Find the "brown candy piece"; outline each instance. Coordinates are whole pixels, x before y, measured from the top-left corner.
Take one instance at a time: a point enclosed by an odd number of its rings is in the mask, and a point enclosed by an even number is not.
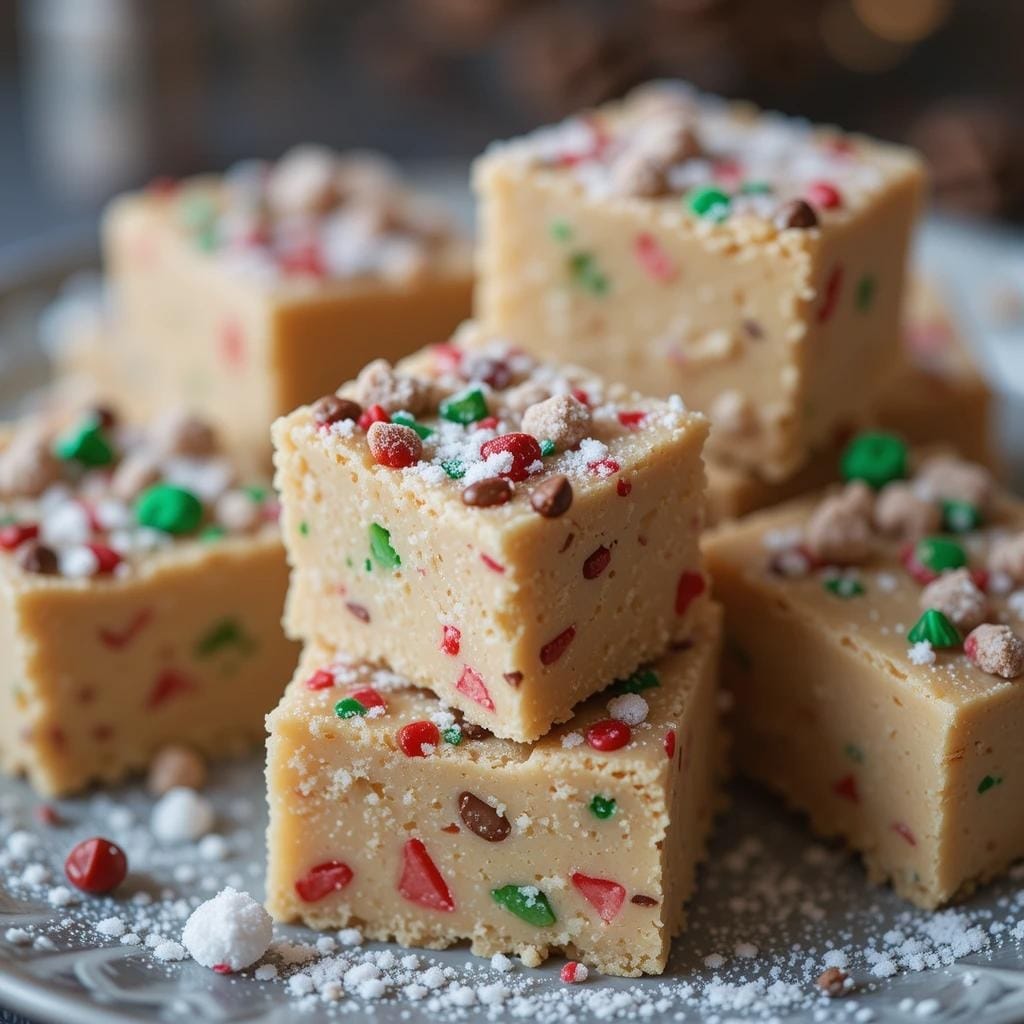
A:
[[[477,836],[489,842],[500,842],[506,839],[511,831],[511,826],[507,818],[474,794],[464,790],[459,796],[458,800],[460,817],[467,828]]]
[[[573,498],[573,490],[566,476],[558,473],[544,481],[532,491],[530,498],[532,507],[537,513],[546,518],[556,518],[561,516],[570,508]]]
[[[319,426],[327,426],[347,419],[357,421],[362,413],[362,408],[358,403],[335,395],[325,395],[312,404],[312,414],[314,422]]]
[[[147,790],[155,796],[161,796],[173,788],[184,787],[196,790],[201,789],[205,783],[207,775],[206,762],[199,754],[187,747],[176,745],[162,747],[151,761],[147,778]]]
[[[779,230],[798,229],[809,229],[817,226],[818,218],[812,206],[803,199],[793,199],[781,206],[775,215],[774,221]]]
[[[816,984],[821,991],[830,997],[838,997],[843,995],[849,990],[845,984],[848,976],[837,967],[829,967],[816,979]]]
[[[20,567],[26,572],[43,575],[56,575],[59,571],[59,565],[56,553],[51,547],[31,541],[18,547],[16,555]]]
[[[506,503],[512,497],[512,488],[507,480],[495,477],[478,481],[466,487],[462,493],[462,500],[467,506],[484,508],[498,506]]]
[[[635,905],[647,907],[655,906],[658,904],[658,900],[652,897],[642,894],[633,895],[630,902]]]

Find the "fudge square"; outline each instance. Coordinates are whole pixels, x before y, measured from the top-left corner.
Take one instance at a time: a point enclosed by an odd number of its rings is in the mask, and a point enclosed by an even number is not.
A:
[[[310,644],[280,705],[268,718],[269,857],[267,890],[269,910],[276,919],[332,929],[357,924],[368,937],[439,949],[468,938],[475,954],[515,953],[533,967],[555,950],[611,974],[632,976],[663,972],[671,939],[683,927],[683,906],[692,892],[712,814],[720,748],[717,733],[716,682],[721,610],[706,601],[691,621],[687,644],[583,703],[572,719],[532,745],[515,744],[470,724],[432,695],[379,668],[342,658],[321,644]]]
[[[907,244],[922,192],[922,165],[907,150],[698,95],[681,85],[662,84],[511,142],[495,144],[476,162],[474,181],[481,208],[476,315],[485,325],[550,358],[586,365],[652,395],[678,392],[690,406],[708,413],[715,424],[708,451],[775,480],[788,475],[858,411],[892,362],[897,348]]]
[[[733,692],[736,760],[740,769],[783,795],[823,835],[841,837],[862,855],[873,880],[889,880],[901,896],[930,909],[966,894],[1024,854],[1024,820],[1018,811],[1024,768],[1019,737],[1024,725],[1024,645],[1017,635],[1024,589],[1024,508],[996,491],[988,470],[950,455],[932,455],[910,470],[904,447],[893,436],[870,434],[855,440],[843,459],[847,482],[841,489],[792,503],[713,532],[706,545],[709,569],[726,610],[725,685]]]
[[[685,413],[680,402],[648,399],[582,371],[543,364],[500,341],[466,349],[467,324],[456,343],[434,346],[392,367],[381,360],[369,365],[356,381],[274,423],[276,482],[283,506],[282,528],[292,570],[284,623],[292,637],[334,644],[356,658],[379,659],[462,710],[470,720],[508,739],[530,742],[568,718],[574,705],[690,633],[692,607],[706,589],[697,542],[703,519],[704,479],[701,450],[708,429],[704,417]]]
[[[375,355],[395,359],[429,342],[444,340],[469,311],[472,284],[470,249],[441,211],[400,183],[387,162],[364,155],[343,156],[304,145],[270,165],[248,161],[223,175],[156,184],[143,192],[119,198],[109,207],[104,226],[104,247],[116,323],[104,360],[115,372],[100,379],[101,392],[149,412],[188,397],[194,410],[213,422],[231,449],[258,446],[269,463],[268,428],[273,419],[352,376]]]
[[[44,795],[63,795],[143,769],[164,744],[183,744],[213,756],[255,745],[263,736],[263,717],[279,697],[299,654],[279,628],[288,570],[276,521],[276,501],[269,487],[236,479],[232,465],[217,451],[210,426],[190,416],[169,417],[142,431],[121,425],[109,409],[96,409],[58,421],[42,418],[22,421],[0,441],[0,769],[23,775]]]

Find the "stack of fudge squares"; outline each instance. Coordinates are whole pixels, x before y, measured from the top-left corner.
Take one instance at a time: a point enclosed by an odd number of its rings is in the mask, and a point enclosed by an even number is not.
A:
[[[987,432],[988,392],[932,285],[904,274],[923,189],[923,168],[911,151],[660,84],[487,151],[475,165],[479,236],[475,259],[454,226],[375,158],[302,147],[273,164],[247,163],[220,177],[161,183],[114,203],[105,226],[113,312],[76,328],[59,361],[81,411],[52,410],[0,439],[0,632],[15,685],[0,692],[0,764],[54,794],[137,771],[170,742],[216,753],[253,742],[267,711],[268,907],[275,918],[434,948],[468,940],[476,954],[515,953],[532,965],[557,952],[613,975],[661,974],[704,853],[727,758],[718,707],[727,703],[737,766],[863,855],[872,877],[926,908],[959,897],[1024,853],[1024,829],[1013,812],[1024,646],[1011,624],[1024,614],[1024,512],[994,485]],[[277,495],[266,486],[272,447]]]

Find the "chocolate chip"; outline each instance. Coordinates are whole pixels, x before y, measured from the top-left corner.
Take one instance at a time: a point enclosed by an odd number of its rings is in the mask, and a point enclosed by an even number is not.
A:
[[[470,792],[466,791],[459,794],[458,800],[460,817],[467,828],[477,836],[489,842],[500,842],[507,838],[511,831],[511,826],[507,818],[499,813],[491,806]]]
[[[354,602],[346,602],[346,608],[354,617],[365,623],[370,623],[370,612],[363,606]]]
[[[17,552],[17,560],[23,570],[30,573],[45,575],[57,575],[59,568],[56,552],[50,547],[32,541],[21,546]]]
[[[631,897],[631,903],[640,906],[648,907],[658,905],[659,901],[646,895],[638,894]]]
[[[511,486],[507,480],[495,477],[478,481],[466,487],[462,493],[462,500],[467,506],[484,508],[498,506],[507,502],[512,496]]]
[[[312,414],[314,422],[319,426],[327,426],[343,420],[358,420],[362,413],[362,408],[358,403],[335,395],[325,395],[312,404]]]
[[[503,677],[506,682],[514,688],[518,688],[522,681],[523,677],[523,673],[520,671],[504,672]]]
[[[544,481],[532,491],[530,498],[532,507],[537,513],[546,518],[556,518],[561,516],[570,508],[573,498],[573,493],[571,485],[565,475],[558,474]]]
[[[808,229],[817,226],[818,218],[813,208],[805,201],[801,199],[793,199],[782,206],[775,215],[775,224],[780,230],[793,229]]]

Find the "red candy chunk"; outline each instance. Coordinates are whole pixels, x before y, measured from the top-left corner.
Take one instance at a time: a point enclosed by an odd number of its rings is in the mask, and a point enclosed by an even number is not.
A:
[[[453,657],[459,654],[461,642],[461,632],[457,627],[445,624],[442,628],[442,637],[440,648],[443,652]]]
[[[315,691],[331,688],[335,685],[335,680],[334,675],[329,670],[316,670],[305,682],[307,689]]]
[[[481,553],[480,556],[482,562],[492,571],[503,575],[505,571],[505,567],[485,553]]]
[[[963,650],[966,656],[972,663],[976,663],[977,659],[977,637],[973,631],[965,638],[963,645]]]
[[[653,279],[662,283],[666,283],[674,279],[676,275],[676,268],[671,258],[654,237],[648,233],[640,233],[634,241],[634,252],[637,260],[646,273]]]
[[[572,642],[576,634],[575,626],[570,626],[541,648],[540,653],[541,663],[546,666],[552,664],[561,658]]]
[[[211,970],[215,973],[225,975],[233,973],[232,969],[229,964],[223,963],[213,964]]]
[[[560,979],[567,984],[577,984],[587,979],[588,972],[585,966],[575,961],[570,961],[561,968],[560,975]]]
[[[484,442],[480,448],[480,454],[486,459],[495,454],[508,453],[512,456],[511,467],[500,475],[504,478],[516,482],[525,481],[530,474],[531,467],[542,459],[540,446],[536,438],[529,434],[521,433],[508,433]]]
[[[295,881],[294,886],[296,893],[304,902],[311,903],[319,901],[334,893],[341,891],[350,883],[354,874],[350,867],[343,862],[336,860],[331,860],[314,866],[303,876]]]
[[[915,835],[907,825],[901,822],[894,822],[891,827],[893,831],[897,833],[902,838],[911,846],[916,846],[917,844]]]
[[[678,616],[682,616],[687,611],[691,604],[706,588],[706,582],[704,576],[700,573],[687,570],[682,573],[677,584],[675,603],[675,611]]]
[[[620,464],[616,460],[609,458],[606,458],[588,463],[588,469],[594,474],[602,478],[607,478],[619,472],[621,468]]]
[[[463,359],[463,352],[457,346],[450,343],[439,343],[431,346],[431,352],[438,370],[442,373],[457,373],[460,367]]]
[[[838,780],[833,784],[833,792],[838,796],[852,803],[856,804],[860,802],[859,792],[856,779],[854,775],[850,774],[845,776]]]
[[[823,301],[819,309],[817,318],[819,323],[824,323],[829,320],[837,308],[843,279],[843,267],[836,267],[832,271],[825,284]]]
[[[95,837],[83,841],[74,846],[66,859],[64,867],[67,878],[79,890],[92,894],[106,894],[117,888],[124,880],[127,874],[127,859],[122,849],[110,841],[101,837]]]
[[[572,882],[579,892],[597,911],[603,922],[611,923],[619,913],[625,900],[626,892],[623,886],[613,881],[589,876],[577,872],[572,875]]]
[[[420,460],[423,449],[422,442],[415,431],[404,425],[392,423],[375,423],[370,425],[367,435],[368,446],[375,462],[388,468],[399,469],[411,466]]]
[[[842,204],[842,196],[838,189],[830,183],[825,181],[817,181],[810,184],[806,191],[806,197],[809,202],[820,209],[838,209]]]
[[[110,575],[121,564],[122,560],[121,556],[109,546],[98,543],[87,544],[97,561],[97,575]]]
[[[629,496],[632,490],[632,482],[621,477],[617,482],[616,487],[617,495],[621,497],[625,497]]]
[[[588,393],[580,387],[571,388],[571,395],[584,405],[590,407],[590,399]]]
[[[408,757],[426,757],[428,752],[424,747],[431,747],[436,748],[440,742],[440,733],[438,727],[430,721],[421,720],[409,723],[401,728],[397,735],[399,746]]]
[[[387,710],[387,701],[372,687],[364,687],[351,692],[349,696],[357,701],[367,709],[378,707]]]
[[[370,426],[375,422],[390,423],[390,417],[386,410],[378,404],[373,404],[366,408],[360,416],[357,422],[359,427],[365,431],[368,431]]]
[[[403,863],[402,872],[398,885],[399,893],[406,899],[423,907],[444,912],[455,911],[455,903],[451,893],[442,875],[430,857],[423,842],[415,837],[407,841],[403,849]]]
[[[36,539],[39,532],[38,524],[33,523],[23,523],[19,524],[11,524],[0,526],[0,549],[12,551],[26,541]]]
[[[635,428],[641,426],[647,415],[644,411],[635,410],[633,411],[619,411],[618,416],[619,423],[629,428]]]
[[[663,745],[667,758],[671,760],[676,750],[676,734],[674,730],[668,730],[665,735],[663,741]]]
[[[155,708],[173,698],[193,690],[195,686],[191,679],[173,668],[167,668],[160,672],[153,684],[146,702],[148,707]]]
[[[491,712],[495,711],[495,706],[482,677],[476,670],[466,665],[456,685],[456,689],[469,697],[482,707]]]
[[[288,274],[305,275],[320,278],[326,276],[326,267],[319,244],[311,243],[295,247],[281,255],[279,262],[281,269]]]
[[[600,546],[590,555],[585,560],[583,564],[583,575],[586,580],[595,579],[601,575],[607,567],[611,558],[611,551],[606,547]]]
[[[631,741],[631,730],[628,724],[620,720],[614,719],[605,719],[595,723],[588,728],[585,735],[586,741],[593,749],[603,752],[612,752],[625,746]]]

